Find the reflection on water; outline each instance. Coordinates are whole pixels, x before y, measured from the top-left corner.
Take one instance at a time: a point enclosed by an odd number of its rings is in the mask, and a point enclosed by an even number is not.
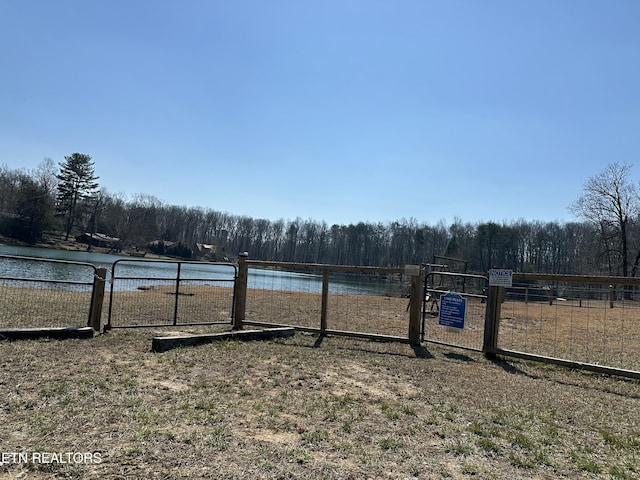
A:
[[[2,283],[23,286],[54,288],[66,290],[90,290],[94,279],[95,271],[94,266],[71,263],[65,263],[58,260],[66,260],[56,253],[49,258],[44,255],[46,249],[33,249],[37,256],[33,254],[29,256],[39,258],[34,260],[26,259],[0,258],[0,278],[20,279],[25,280],[20,282],[14,280],[10,282],[0,280]],[[23,255],[32,253],[32,249],[26,249],[22,247],[12,247],[0,246],[0,255]],[[39,282],[46,279],[47,283]],[[50,283],[52,279],[56,283]]]
[[[82,251],[72,251],[0,245],[0,255],[8,255],[86,263],[98,267],[108,268],[108,281],[113,283],[114,290],[135,290],[141,286],[132,280],[147,280],[154,285],[167,284],[178,277],[178,263],[153,261],[115,255]],[[72,289],[89,289],[94,277],[94,270],[91,266],[52,262],[18,260],[0,257],[0,278],[16,278],[33,280],[42,279],[55,280],[61,282],[81,282],[88,285],[66,284],[59,288]],[[249,268],[248,288],[320,293],[322,289],[322,275],[313,273],[304,273],[267,269]],[[237,273],[232,266],[202,263],[185,263],[180,265],[180,279],[198,280],[199,285],[214,284],[221,281],[232,281]],[[366,295],[387,293],[390,286],[387,282],[366,282],[353,278],[332,276],[329,285],[329,293]]]

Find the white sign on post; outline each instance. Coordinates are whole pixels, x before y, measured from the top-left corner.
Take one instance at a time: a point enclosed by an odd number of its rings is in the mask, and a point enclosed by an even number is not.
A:
[[[513,270],[505,269],[490,269],[489,272],[489,286],[496,286],[511,287],[513,279]]]

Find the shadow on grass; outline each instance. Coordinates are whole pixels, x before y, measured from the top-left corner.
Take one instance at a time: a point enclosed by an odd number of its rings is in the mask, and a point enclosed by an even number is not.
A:
[[[412,348],[417,358],[426,359],[430,359],[434,358],[433,356],[427,349],[424,345],[412,345]]]
[[[326,335],[322,334],[320,334],[316,340],[313,345],[313,348],[320,348],[322,345],[323,340],[325,339]]]
[[[531,362],[533,368],[539,371],[544,371],[549,372],[549,375],[538,375],[526,372],[504,358],[497,357],[494,359],[488,359],[489,362],[503,369],[507,373],[519,375],[536,380],[542,379],[548,381],[554,382],[560,385],[590,389],[617,396],[628,398],[633,398],[640,399],[640,394],[635,392],[623,391],[617,391],[614,386],[635,388],[638,384],[638,379],[626,378],[613,375],[602,374],[583,369],[571,369],[562,366],[550,364]],[[614,383],[605,383],[601,385],[591,383],[591,381],[601,379],[615,379]],[[572,372],[577,372],[579,376],[572,378],[566,376]]]
[[[491,363],[503,369],[506,373],[520,375],[525,376],[532,379],[539,379],[540,377],[536,375],[532,375],[517,367],[503,358],[499,357],[486,359]]]
[[[444,356],[450,359],[457,360],[465,362],[476,362],[476,360],[472,358],[467,355],[458,353],[448,352],[450,353],[445,353]]]
[[[390,349],[385,349],[377,350],[373,348],[368,348],[365,346],[375,344],[379,345],[390,344],[394,344],[394,342],[389,342],[366,339],[361,339],[353,337],[350,342],[346,342],[340,345],[333,345],[332,348],[337,348],[342,350],[357,351],[372,353],[383,355],[398,356],[425,359],[435,358],[424,345],[407,345],[413,350],[413,354],[395,352]],[[312,344],[305,342],[300,342],[300,338],[304,339],[305,335],[298,335],[296,340],[290,340],[282,345],[286,344],[293,345],[316,349],[322,348],[324,343],[330,338],[350,338],[331,335],[320,334],[312,336],[316,337]]]

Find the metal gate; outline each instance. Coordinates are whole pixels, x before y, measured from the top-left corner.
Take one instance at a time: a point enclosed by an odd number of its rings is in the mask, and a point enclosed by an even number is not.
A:
[[[93,326],[98,330],[104,290],[105,270],[88,263],[63,260],[6,255],[0,255],[0,328],[47,328]]]
[[[112,268],[108,322],[104,329],[134,327],[151,327],[185,325],[231,324],[233,318],[237,267],[229,263],[214,263],[133,259],[123,259],[114,262]]]
[[[424,289],[425,293],[422,309],[422,327],[421,340],[425,341],[474,350],[482,351],[483,344],[488,278],[484,276],[461,273],[428,271],[424,279]],[[464,328],[457,328],[440,325],[440,303],[443,297],[450,293],[456,293],[465,299],[466,309],[464,317]]]

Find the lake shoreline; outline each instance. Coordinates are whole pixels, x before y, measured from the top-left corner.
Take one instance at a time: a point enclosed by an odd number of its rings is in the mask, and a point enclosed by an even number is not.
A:
[[[58,250],[81,251],[91,250],[100,253],[109,253],[110,248],[92,247],[89,249],[87,244],[80,243],[74,240],[65,240],[62,235],[45,235],[42,240],[33,244],[13,238],[1,235],[0,236],[0,244],[6,245],[26,247],[49,248]]]
[[[44,236],[42,240],[34,244],[32,244],[13,238],[0,235],[0,245],[12,246],[30,248],[41,248],[64,251],[69,251],[88,252],[110,254],[132,257],[142,257],[150,259],[154,259],[175,260],[175,257],[163,256],[147,252],[139,252],[126,250],[116,251],[110,248],[94,246],[79,242],[74,239],[65,240],[63,235],[56,235],[50,234]]]

